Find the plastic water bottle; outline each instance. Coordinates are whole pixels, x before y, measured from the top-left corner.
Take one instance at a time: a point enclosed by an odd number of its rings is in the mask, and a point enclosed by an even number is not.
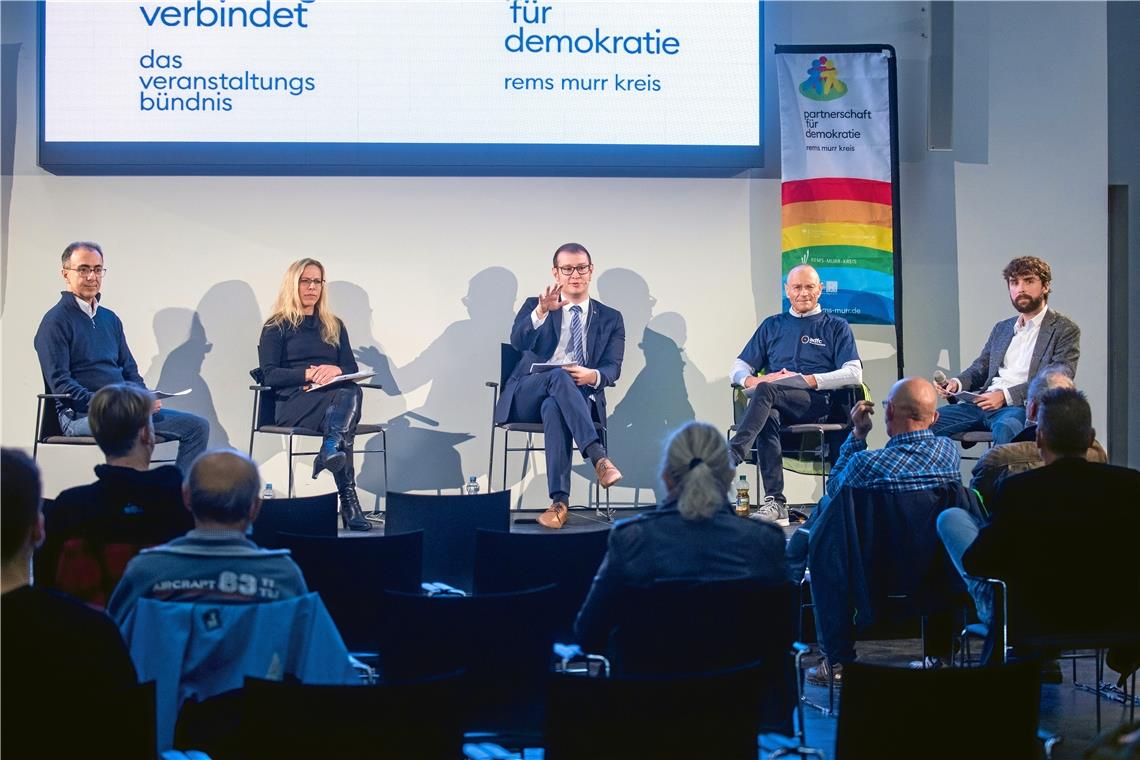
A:
[[[467,495],[475,495],[479,493],[480,489],[476,476],[472,475],[469,478],[466,484],[465,489]]]
[[[270,500],[275,498],[275,494],[272,483],[266,482],[261,497],[263,501]]]
[[[747,517],[750,511],[750,502],[749,485],[745,475],[739,476],[736,492],[735,512],[738,516]]]

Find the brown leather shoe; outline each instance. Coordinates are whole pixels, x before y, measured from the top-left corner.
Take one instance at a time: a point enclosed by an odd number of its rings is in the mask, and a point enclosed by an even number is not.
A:
[[[553,502],[550,507],[537,518],[537,522],[544,527],[552,529],[559,529],[563,527],[568,518],[568,506],[560,502]]]
[[[608,488],[612,486],[622,479],[622,475],[610,459],[604,457],[599,459],[595,467],[595,471],[600,485],[604,488]]]

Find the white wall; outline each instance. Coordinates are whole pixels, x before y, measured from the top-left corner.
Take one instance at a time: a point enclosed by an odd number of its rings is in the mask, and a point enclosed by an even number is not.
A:
[[[629,335],[623,378],[610,397],[612,453],[632,486],[650,487],[663,431],[692,416],[728,426],[727,368],[760,318],[778,308],[779,240],[778,128],[772,43],[887,42],[899,51],[905,344],[908,371],[926,375],[942,360],[952,370],[974,358],[993,322],[1012,313],[998,273],[1011,256],[1031,252],[1052,262],[1058,283],[1053,305],[1077,319],[1084,329],[1080,382],[1089,391],[1099,427],[1104,421],[1105,306],[1094,294],[1105,277],[1105,11],[1103,3],[959,4],[956,28],[956,133],[964,141],[953,154],[925,152],[927,13],[918,3],[770,3],[765,4],[767,169],[738,179],[56,177],[35,167],[35,25],[32,4],[3,3],[5,61],[16,59],[14,112],[5,98],[5,124],[15,124],[11,175],[4,177],[5,253],[0,438],[5,445],[30,446],[39,374],[31,341],[41,315],[59,296],[58,254],[70,239],[97,239],[107,252],[105,303],[120,315],[147,381],[171,387],[197,384],[184,405],[216,416],[215,442],[246,446],[250,397],[247,370],[254,365],[258,330],[287,262],[306,254],[324,260],[353,342],[385,354],[401,394],[369,400],[365,417],[387,420],[410,410],[439,424],[399,417],[391,439],[393,488],[453,488],[469,473],[485,478],[490,397],[483,381],[497,377],[497,347],[520,300],[546,284],[550,252],[567,239],[583,242],[596,257],[595,295],[624,311]],[[891,329],[856,328],[874,397],[881,400],[896,374]],[[48,493],[89,479],[95,452],[53,452],[44,459]],[[267,478],[284,487],[282,446],[267,439],[256,451]],[[816,484],[807,478],[789,483],[792,501],[811,499]],[[543,506],[545,484],[535,481],[524,497],[528,506]],[[361,481],[366,489],[379,485],[375,462],[368,460]],[[311,486],[299,466],[300,483],[327,491],[326,476]],[[584,501],[584,481],[577,482],[573,498]],[[614,497],[628,501],[634,490],[623,487]]]

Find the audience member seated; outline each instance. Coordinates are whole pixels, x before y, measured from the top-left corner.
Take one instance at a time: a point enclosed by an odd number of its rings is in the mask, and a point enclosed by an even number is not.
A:
[[[977,461],[972,471],[970,487],[977,491],[984,504],[992,503],[998,486],[1005,477],[1040,467],[1044,464],[1036,442],[1036,430],[1037,408],[1044,393],[1055,388],[1075,388],[1072,378],[1065,365],[1051,365],[1042,370],[1029,384],[1026,406],[1027,427],[1010,443],[997,445],[986,451]],[[1100,443],[1094,440],[1087,452],[1086,459],[1091,462],[1107,463],[1107,455]]]
[[[851,411],[852,430],[841,449],[823,498],[804,525],[794,534],[787,547],[792,580],[798,582],[802,580],[807,557],[809,533],[816,520],[832,498],[844,487],[873,489],[896,493],[926,490],[942,484],[961,481],[960,456],[954,444],[947,439],[935,437],[929,430],[938,418],[936,392],[932,383],[922,378],[909,377],[896,382],[890,390],[884,403],[886,431],[890,439],[881,450],[868,450],[866,439],[873,427],[874,401],[860,400]]]
[[[114,591],[107,608],[112,618],[121,625],[139,598],[151,598],[164,601],[247,603],[278,601],[308,593],[299,567],[290,558],[288,549],[272,550],[260,548],[245,536],[260,509],[260,478],[255,464],[246,456],[230,449],[206,452],[193,463],[183,489],[183,498],[194,519],[195,528],[181,538],[142,552],[129,563],[121,581]]]
[[[690,580],[705,581],[750,578],[780,582],[787,578],[782,530],[770,523],[736,517],[726,498],[734,472],[726,443],[717,429],[705,423],[692,422],[679,429],[668,439],[661,476],[666,497],[655,511],[617,522],[610,532],[607,551],[575,623],[575,634],[581,646],[595,651],[604,648],[626,596],[659,580]]]
[[[954,564],[966,580],[977,605],[979,619],[990,626],[991,638],[986,641],[987,661],[1001,659],[993,644],[993,588],[975,579],[1000,578],[1008,587],[1008,619],[1015,633],[1017,628],[1036,631],[1055,623],[1059,614],[1075,621],[1101,618],[1106,613],[1130,615],[1133,626],[1140,609],[1140,583],[1134,560],[1134,538],[1140,534],[1140,512],[1135,499],[1140,490],[1140,471],[1085,460],[1094,439],[1089,403],[1082,393],[1072,388],[1055,388],[1044,393],[1038,402],[1036,439],[1044,466],[1006,478],[999,485],[985,526],[961,510],[947,510],[938,519],[938,532]],[[1076,522],[1082,511],[1097,522],[1086,538]],[[1080,609],[1057,609],[1060,599]],[[1120,599],[1120,586],[1132,589]]]
[[[102,387],[91,399],[88,418],[94,438],[106,457],[106,464],[95,466],[96,482],[64,490],[45,513],[45,526],[48,538],[37,554],[37,579],[41,583],[70,593],[93,605],[103,606],[121,576],[126,562],[142,548],[167,542],[193,528],[193,520],[181,501],[182,472],[170,465],[149,469],[156,439],[151,414],[153,399],[145,389],[133,384],[120,383]]]
[[[22,452],[6,448],[2,449],[2,497],[0,501],[2,556],[0,610],[3,619],[1,689],[3,693],[1,754],[6,757],[113,757],[121,731],[145,730],[132,724],[132,715],[114,714],[113,729],[108,711],[99,708],[112,702],[121,705],[115,694],[136,685],[136,673],[120,635],[108,617],[63,594],[31,586],[30,564],[35,547],[44,540],[44,521],[40,511],[41,481],[36,465]]]
[[[810,541],[826,541],[826,537],[816,538],[813,531],[821,516],[844,490],[860,489],[893,494],[913,494],[925,504],[930,498],[919,493],[937,494],[941,486],[960,484],[960,456],[954,444],[947,439],[934,436],[930,429],[938,418],[937,405],[938,395],[932,383],[922,378],[908,377],[900,380],[892,386],[884,403],[885,424],[889,440],[882,449],[868,450],[866,439],[873,427],[874,403],[868,400],[858,401],[851,414],[853,429],[842,446],[824,497],[808,521],[793,537],[788,546],[788,557],[794,580],[802,579]],[[833,669],[836,680],[841,680],[842,663],[854,659],[854,647],[847,643],[838,651],[832,652],[807,674],[809,681],[818,684],[829,684]],[[822,579],[813,574],[813,597],[825,593],[827,589],[817,587]],[[945,497],[959,500],[958,488]],[[824,614],[817,604],[816,615]]]

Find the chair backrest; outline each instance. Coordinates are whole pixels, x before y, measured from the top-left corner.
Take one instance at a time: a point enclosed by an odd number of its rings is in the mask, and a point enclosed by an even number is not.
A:
[[[113,542],[80,536],[67,539],[56,546],[42,563],[47,570],[43,579],[37,577],[37,584],[53,588],[66,593],[94,607],[105,608],[114,589],[121,579],[130,560],[144,549],[155,545],[123,542]]]
[[[761,666],[766,680],[763,724],[769,728],[791,734],[791,719],[796,697],[791,653],[797,622],[798,588],[790,583],[773,584],[755,578],[711,581],[660,581],[648,587],[632,587],[621,593],[620,618],[611,634],[609,652],[614,673],[626,676],[640,676],[707,672],[756,663]]]
[[[951,562],[936,532],[936,519],[941,512],[955,505],[976,513],[980,510],[974,497],[956,481],[923,491],[896,493],[879,490],[841,488],[811,528],[808,556],[816,629],[824,651],[840,651],[853,632],[867,637],[870,626],[916,619],[922,614],[956,611],[967,601],[965,586]]]
[[[522,357],[522,353],[516,349],[509,343],[502,343],[500,347],[501,364],[500,365],[500,390],[504,387],[507,381]]]
[[[256,427],[260,428],[267,425],[274,425],[276,414],[276,393],[271,389],[265,389],[260,391],[256,391],[256,401],[257,405],[256,418]]]
[[[276,414],[276,395],[274,390],[265,386],[263,374],[260,367],[250,370],[249,374],[256,384],[263,387],[263,389],[253,389],[255,406],[254,413],[254,425],[256,429],[268,425],[274,425]]]
[[[464,709],[465,730],[536,730],[541,726],[546,680],[552,661],[553,629],[549,622],[556,587],[550,585],[519,592],[470,596],[428,596],[386,592],[385,609],[388,617],[382,624],[379,650],[381,678],[385,681],[415,679],[464,670],[469,690]]]
[[[423,530],[423,579],[427,581],[440,581],[465,590],[472,589],[476,529],[483,529],[506,532],[510,529],[510,491],[501,491],[474,495],[425,495],[391,492],[387,493],[385,533],[390,535]]]
[[[600,530],[514,533],[480,530],[476,534],[474,569],[474,591],[480,594],[516,591],[537,585],[556,584],[557,589],[553,612],[556,638],[560,641],[570,641],[574,619],[586,596],[606,550],[609,533],[608,527]]]
[[[459,717],[461,679],[456,674],[421,681],[370,686],[313,686],[251,678],[246,679],[243,697],[241,733],[242,757],[307,760],[318,757],[340,758],[390,757],[429,760],[450,760],[462,756],[463,737]]]
[[[346,686],[359,681],[349,662],[347,650],[319,595],[312,593],[282,601],[240,604],[165,602],[147,598],[140,599],[119,627],[141,681],[156,681],[156,733],[159,752],[172,747],[175,720],[185,700],[203,701],[241,687],[246,676],[279,678],[289,673],[305,683]]]
[[[387,616],[383,608],[385,590],[413,593],[419,591],[422,580],[422,530],[406,534],[343,538],[278,533],[279,546],[290,549],[293,558],[302,570],[309,590],[319,593],[350,651],[375,652],[378,646],[381,623]]]
[[[999,667],[918,670],[867,665],[857,662],[844,666],[842,703],[837,726],[836,757],[841,759],[896,755],[900,752],[923,758],[957,758],[973,756],[1027,758],[1040,756],[1037,734],[1040,693],[1040,663],[1033,660]],[[968,730],[934,730],[933,717],[959,714],[967,704],[971,714],[991,716],[984,738]],[[889,705],[889,719],[884,719],[885,705]]]
[[[558,674],[551,677],[545,736],[545,757],[549,760],[615,760],[633,758],[715,758],[719,760],[754,760],[758,755],[756,714],[766,675],[762,666],[750,666],[711,673],[631,678],[588,678]]]
[[[48,438],[63,435],[59,420],[59,414],[55,399],[43,399],[40,405],[40,412],[38,434],[38,441],[42,442]],[[44,381],[44,393],[52,393]]]
[[[288,533],[327,537],[337,537],[338,504],[336,492],[309,497],[285,498],[262,501],[261,510],[253,526],[252,540],[260,546],[277,549],[281,546],[280,533]]]

